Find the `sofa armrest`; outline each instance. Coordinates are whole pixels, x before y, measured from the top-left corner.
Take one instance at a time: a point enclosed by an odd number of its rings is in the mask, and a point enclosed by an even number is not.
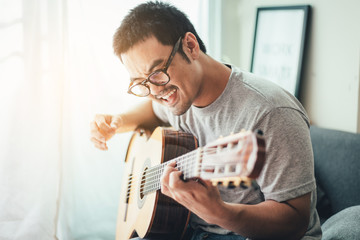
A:
[[[360,205],[360,134],[357,134],[346,132],[311,126],[310,130],[314,156],[315,170],[315,174],[318,184],[325,193],[331,204],[331,215],[351,206]]]
[[[335,240],[333,239],[340,240],[360,240],[360,205],[356,206],[350,207],[339,212],[327,220],[322,226],[323,233],[322,240]]]

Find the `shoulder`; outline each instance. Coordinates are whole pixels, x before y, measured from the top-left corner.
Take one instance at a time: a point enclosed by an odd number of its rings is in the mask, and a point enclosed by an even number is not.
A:
[[[288,92],[276,84],[266,79],[249,72],[243,71],[236,67],[232,66],[232,75],[233,79],[230,79],[234,86],[230,89],[233,89],[233,95],[236,95],[235,91],[244,96],[243,97],[242,101],[246,103],[245,105],[255,109],[257,105],[258,106],[263,109],[264,115],[272,113],[274,114],[278,113],[282,113],[286,115],[287,113],[296,112],[300,113],[304,118],[308,119],[306,111],[298,99]]]

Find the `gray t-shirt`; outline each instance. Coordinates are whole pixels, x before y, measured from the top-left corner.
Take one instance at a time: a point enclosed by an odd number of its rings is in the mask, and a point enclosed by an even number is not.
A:
[[[230,189],[220,186],[219,188],[223,201],[227,202],[247,204],[256,204],[269,199],[280,202],[295,198],[311,192],[311,213],[308,229],[303,239],[321,239],[321,231],[319,218],[315,207],[316,203],[316,189],[313,156],[309,128],[309,120],[304,109],[295,97],[271,82],[260,78],[252,74],[231,66],[232,70],[228,83],[224,91],[213,103],[203,108],[193,106],[184,114],[180,116],[175,116],[166,107],[154,102],[153,107],[155,113],[163,122],[168,123],[178,130],[190,133],[197,137],[200,147],[215,140],[220,136],[226,136],[244,129],[254,131],[258,129],[263,131],[266,144],[266,159],[264,167],[257,181],[259,188],[250,188],[245,190],[240,188]],[[222,234],[227,234],[229,231],[207,223],[193,214],[191,220],[191,227],[196,228],[201,228],[206,231]]]

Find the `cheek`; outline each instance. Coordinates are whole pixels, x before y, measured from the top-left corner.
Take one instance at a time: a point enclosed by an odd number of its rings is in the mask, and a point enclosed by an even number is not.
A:
[[[195,96],[198,90],[198,88],[196,84],[195,85],[190,76],[183,77],[182,81],[179,86],[181,94],[183,94],[186,98],[193,99],[194,99]]]
[[[184,63],[176,65],[176,66],[171,66],[170,65],[169,71],[172,85],[173,85],[179,88],[183,93],[187,95],[192,92],[197,90],[195,89],[198,88],[198,84],[196,80],[196,69],[194,69],[194,65],[188,63],[184,61],[183,59]],[[172,67],[174,68],[170,69]]]

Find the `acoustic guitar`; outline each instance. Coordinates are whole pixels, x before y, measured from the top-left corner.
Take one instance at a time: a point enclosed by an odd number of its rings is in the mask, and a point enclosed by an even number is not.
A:
[[[265,142],[261,134],[248,131],[243,131],[217,140],[203,147],[199,147],[196,138],[190,134],[176,131],[172,129],[157,127],[150,137],[142,132],[135,132],[130,141],[126,156],[117,222],[116,240],[127,240],[134,237],[147,238],[156,238],[160,237],[173,240],[182,239],[188,224],[191,213],[185,208],[172,199],[162,194],[160,190],[160,179],[165,167],[172,161],[176,161],[176,166],[183,174],[184,181],[199,178],[212,181],[214,185],[222,184],[231,187],[249,187],[254,179],[258,177],[265,160]]]

